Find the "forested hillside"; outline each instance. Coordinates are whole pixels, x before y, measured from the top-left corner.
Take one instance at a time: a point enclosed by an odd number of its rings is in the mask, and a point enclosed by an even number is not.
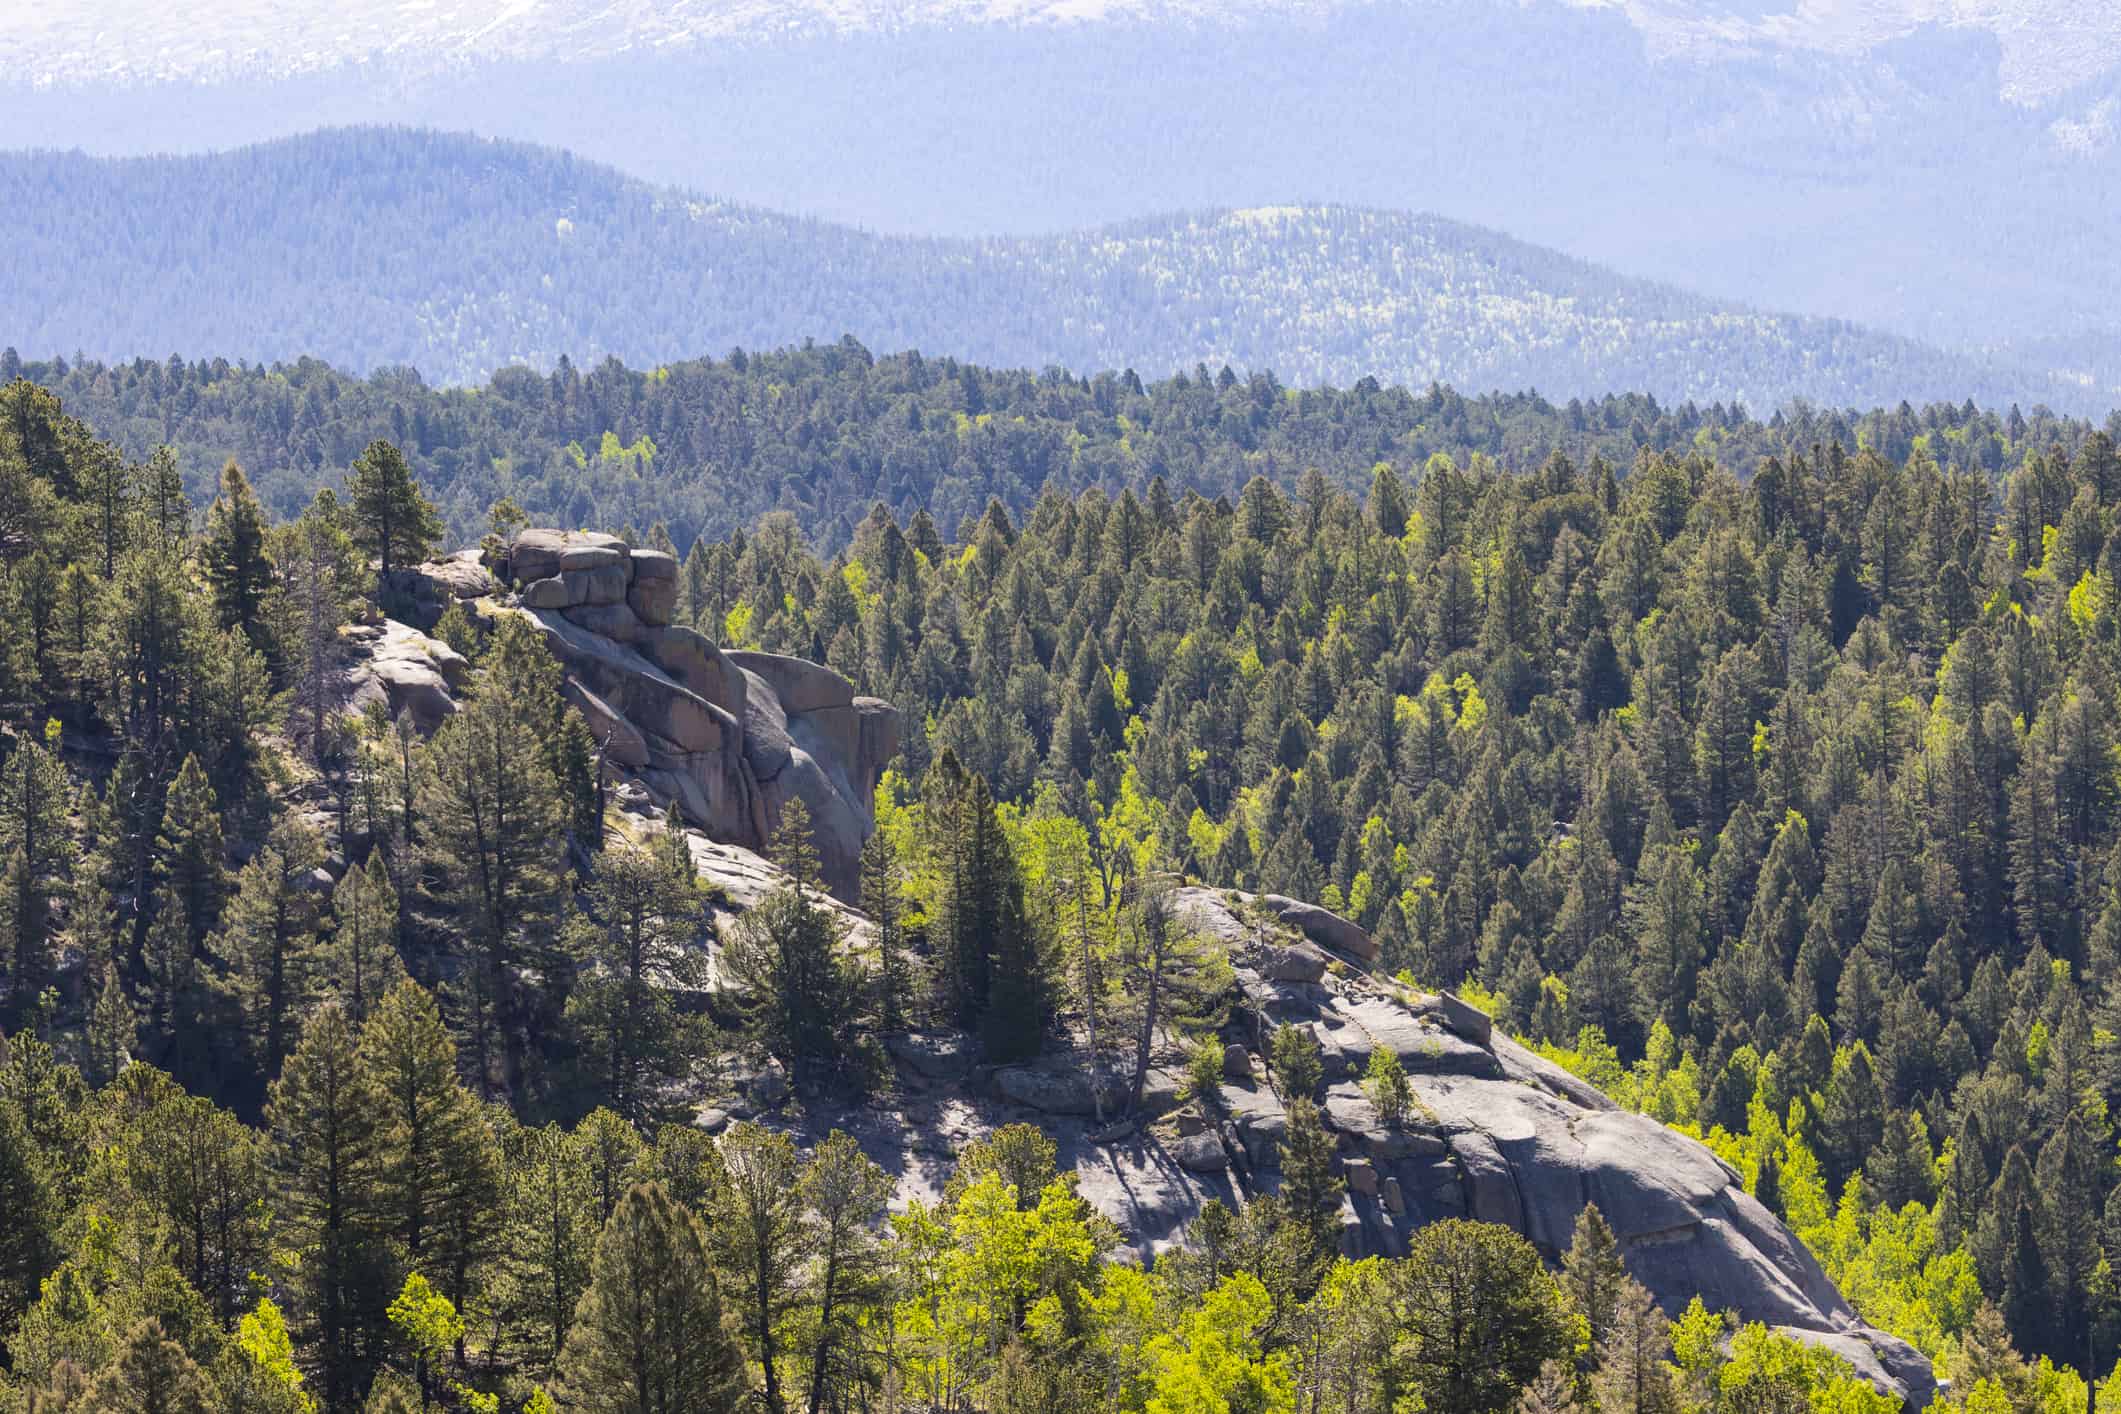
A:
[[[1160,911],[1172,875],[1320,901],[1370,930],[1409,986],[1452,986],[1621,1102],[1704,1138],[1804,1240],[1865,1317],[1938,1359],[1966,1412],[2084,1409],[2088,1374],[2112,1397],[2121,891],[2116,675],[2121,663],[2121,455],[2103,431],[1960,412],[1884,414],[1815,447],[1782,428],[1643,414],[1632,458],[1413,456],[1390,444],[1276,485],[1244,455],[1308,397],[1211,377],[1156,393],[1196,413],[1200,474],[1026,479],[954,531],[880,504],[815,549],[791,514],[690,544],[677,611],[720,642],[817,658],[912,722],[864,858],[865,943],[815,896],[802,818],[791,810],[776,848],[789,876],[733,923],[713,988],[697,975],[711,898],[669,834],[604,815],[595,748],[523,618],[452,607],[435,629],[465,657],[462,703],[428,739],[382,712],[316,725],[348,627],[446,535],[408,460],[379,438],[294,516],[273,518],[232,464],[199,518],[169,455],[117,451],[27,380],[0,387],[0,1007],[0,1402],[25,1410],[1313,1410],[1884,1411],[1887,1402],[1831,1355],[1701,1307],[1660,1314],[1588,1214],[1557,1277],[1507,1228],[1454,1220],[1422,1228],[1407,1258],[1347,1261],[1332,1246],[1341,1179],[1316,1111],[1317,1042],[1292,1026],[1267,1047],[1288,1111],[1278,1195],[1203,1216],[1147,1271],[1127,1262],[1031,1128],[965,1148],[941,1199],[886,1217],[889,1179],[849,1141],[798,1153],[769,1115],[710,1136],[685,1120],[733,1063],[779,1067],[783,1108],[890,1090],[880,1042],[910,1026],[958,1026],[1002,1056],[1037,1051],[1087,1012],[1110,1051],[1217,999],[1215,954]],[[1418,1125],[1391,1064],[1373,1061],[1366,1094],[1384,1125]],[[1063,413],[1109,384],[1019,385]],[[1451,408],[1366,388],[1312,405]],[[1192,1066],[1193,1102],[1214,1111],[1221,1047]],[[497,548],[524,520],[509,502],[488,512]],[[954,396],[993,377],[952,370]]]
[[[1131,366],[1151,378],[1203,363],[1345,386],[1361,379],[1586,396],[1617,388],[1771,409],[1797,397],[1867,404],[1952,397],[2105,411],[2113,390],[1919,345],[1831,320],[1767,314],[1634,279],[1487,231],[1426,216],[1322,206],[1200,212],[1035,239],[894,239],[646,185],[559,152],[410,130],[336,130],[208,157],[111,160],[43,152],[0,155],[0,203],[13,213],[15,235],[0,252],[0,320],[15,346],[34,355],[121,357],[146,349],[204,348],[257,361],[316,355],[360,371],[411,364],[439,382],[470,383],[517,362],[548,371],[565,354],[586,365],[612,354],[637,364],[851,335],[874,347],[941,349],[987,364],[1091,373]]]
[[[1233,497],[1253,475],[1287,485],[1312,468],[1341,490],[1363,490],[1377,461],[1417,467],[1439,451],[1464,464],[1477,453],[1526,470],[1558,450],[1585,467],[1600,455],[1624,473],[1642,452],[1702,449],[1743,479],[1766,459],[1830,443],[1867,446],[1897,464],[1921,445],[1946,468],[2000,478],[2051,444],[2073,453],[2094,424],[2009,405],[1981,410],[1970,401],[1859,412],[1801,406],[1758,416],[1727,404],[1666,403],[1642,394],[1554,402],[1529,394],[1465,397],[1442,385],[1415,391],[1362,378],[1346,389],[1301,387],[1208,364],[1153,382],[1124,371],[1088,377],[992,369],[912,352],[878,356],[853,341],[632,369],[612,360],[584,369],[564,360],[550,376],[511,368],[477,389],[436,389],[404,369],[356,377],[313,359],[263,367],[217,359],[25,363],[11,350],[0,352],[0,377],[24,376],[45,386],[135,460],[169,445],[194,499],[210,499],[225,459],[237,458],[274,514],[291,518],[377,438],[400,446],[460,541],[477,538],[492,502],[508,496],[537,522],[581,527],[666,523],[679,547],[749,527],[765,512],[786,509],[821,547],[843,545],[872,502],[883,501],[904,521],[922,509],[948,533],[994,498],[1021,514],[1043,489],[1119,491],[1161,475],[1172,492]]]

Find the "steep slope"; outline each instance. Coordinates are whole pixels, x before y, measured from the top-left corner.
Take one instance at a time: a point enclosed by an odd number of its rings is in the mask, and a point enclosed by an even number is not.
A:
[[[1827,321],[1766,314],[1702,299],[1440,218],[1334,207],[1271,207],[1170,217],[1044,239],[924,240],[882,237],[651,187],[563,154],[414,131],[336,131],[213,157],[114,161],[41,153],[0,158],[0,193],[18,233],[0,253],[0,328],[22,350],[124,357],[182,347],[255,360],[315,355],[362,368],[409,363],[430,378],[462,383],[514,362],[661,360],[851,334],[877,348],[924,347],[998,365],[1164,373],[1196,365],[1271,368],[1289,381],[1351,384],[1361,378],[1584,396],[1616,388],[1769,407],[1797,396],[1845,405],[1949,397],[2096,409],[2098,390]]]

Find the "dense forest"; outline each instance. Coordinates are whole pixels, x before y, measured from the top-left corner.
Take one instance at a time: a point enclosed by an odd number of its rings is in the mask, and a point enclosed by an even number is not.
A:
[[[1197,405],[1192,459],[1146,477],[1031,463],[997,486],[967,465],[955,496],[996,495],[945,537],[915,477],[849,525],[757,503],[742,531],[686,538],[680,612],[720,642],[815,657],[920,723],[884,783],[864,868],[865,942],[817,897],[799,811],[775,844],[786,880],[736,922],[714,999],[684,1006],[713,899],[671,840],[603,817],[591,742],[522,620],[451,610],[435,630],[473,664],[462,708],[428,740],[378,713],[318,725],[343,627],[378,612],[376,572],[435,551],[473,480],[430,483],[383,437],[355,449],[296,513],[274,516],[235,463],[195,505],[171,453],[128,455],[25,380],[0,390],[0,694],[8,726],[0,774],[0,1212],[1,1398],[26,1409],[1175,1410],[1882,1410],[1886,1402],[1832,1356],[1701,1308],[1658,1312],[1588,1213],[1558,1274],[1506,1228],[1438,1222],[1402,1260],[1337,1258],[1323,1222],[1339,1195],[1312,1106],[1317,1056],[1277,1035],[1273,1083],[1291,1101],[1278,1196],[1202,1213],[1182,1245],[1143,1270],[1027,1128],[966,1148],[942,1200],[886,1214],[889,1180],[849,1141],[800,1152],[769,1125],[682,1123],[716,1068],[769,1055],[801,1096],[890,1085],[877,1041],[909,1023],[962,1027],[999,1054],[1039,1049],[1060,1013],[1105,1009],[1115,1050],[1157,1005],[1215,1005],[1214,955],[1169,933],[1156,883],[1175,874],[1317,900],[1362,923],[1412,985],[1454,987],[1620,1101],[1704,1138],[1805,1241],[1866,1317],[1936,1357],[1967,1411],[2075,1410],[2113,1366],[2121,879],[2115,674],[2121,647],[2121,453],[2088,426],[1943,408],[1840,423],[1834,441],[1713,415],[1493,405],[1534,429],[1497,459],[1367,444],[1277,484],[1246,447],[1351,424],[1475,406],[1372,389],[1291,397],[1233,376],[1125,393],[1153,410]],[[939,397],[1013,386],[1026,402],[1064,386],[902,360]],[[805,437],[853,442],[922,403],[912,393],[834,426],[815,402]],[[672,525],[596,506],[605,525],[675,551]],[[1515,453],[1578,418],[1589,455]],[[840,363],[856,388],[880,366],[846,347],[784,357]],[[474,528],[505,543],[524,511],[502,500]],[[1369,1077],[1380,1116],[1404,1101],[1383,1065]],[[742,484],[736,459],[691,489]]]
[[[478,389],[433,389],[405,368],[357,378],[311,358],[272,367],[224,361],[30,362],[0,351],[0,377],[40,382],[135,461],[168,445],[195,501],[212,497],[225,460],[238,459],[273,515],[290,519],[378,438],[400,447],[460,542],[476,539],[495,500],[510,498],[538,523],[585,527],[665,522],[678,546],[751,528],[761,514],[785,509],[823,550],[842,547],[875,501],[905,522],[922,509],[948,534],[996,499],[1017,516],[1044,490],[1102,489],[1109,497],[1161,477],[1171,495],[1234,496],[1255,475],[1286,486],[1314,468],[1338,489],[1362,493],[1378,461],[1416,469],[1440,451],[1463,465],[1480,453],[1511,467],[1535,467],[1557,450],[1584,468],[1601,456],[1624,474],[1641,453],[1704,453],[1743,479],[1771,455],[1790,456],[1827,444],[1869,448],[1896,466],[1921,446],[1944,468],[2000,479],[2051,446],[2073,455],[2094,425],[2035,408],[1983,410],[1968,402],[1849,411],[1798,404],[1760,419],[1732,404],[1667,403],[1639,394],[1554,403],[1531,393],[1466,397],[1440,385],[1418,392],[1362,378],[1346,389],[1289,387],[1271,375],[1204,367],[1150,383],[1128,371],[1094,376],[1001,370],[910,352],[881,357],[848,341],[632,370],[611,359],[584,370],[563,359],[551,375],[509,368]]]
[[[1151,378],[1204,363],[1346,385],[1368,375],[1418,386],[1440,379],[1472,390],[1537,388],[1561,398],[1631,387],[1668,399],[1778,406],[1796,397],[1880,403],[1948,397],[2105,410],[2113,393],[2095,378],[1941,349],[1835,320],[1773,314],[1639,280],[1480,228],[1427,216],[1325,205],[1201,211],[1052,236],[958,240],[884,236],[647,185],[561,152],[426,131],[330,130],[219,155],[105,160],[46,151],[0,155],[0,199],[17,232],[0,254],[0,321],[28,354],[105,357],[201,346],[260,361],[315,355],[363,372],[409,364],[448,384],[475,383],[512,364],[551,370],[561,355],[651,363],[717,350],[853,337],[878,348],[940,348],[982,363],[1086,372],[1131,364]],[[86,225],[104,234],[85,246],[75,236]]]

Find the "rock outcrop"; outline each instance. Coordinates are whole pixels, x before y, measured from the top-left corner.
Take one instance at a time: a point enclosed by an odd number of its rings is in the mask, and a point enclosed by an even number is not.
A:
[[[609,763],[633,773],[662,801],[675,801],[688,820],[716,841],[764,850],[787,802],[798,799],[808,808],[823,875],[834,893],[849,899],[856,893],[859,850],[873,828],[873,789],[885,765],[899,750],[899,714],[881,699],[858,696],[843,677],[815,663],[764,653],[723,650],[704,635],[673,622],[678,564],[668,553],[631,549],[614,536],[533,529],[519,535],[496,571],[517,596],[503,611],[521,612],[534,623],[565,671],[564,693],[583,715]]]
[[[1318,1039],[1326,1073],[1317,1099],[1343,1163],[1342,1243],[1348,1253],[1403,1253],[1416,1227],[1452,1216],[1511,1225],[1557,1263],[1585,1204],[1595,1201],[1615,1232],[1629,1268],[1674,1315],[1693,1297],[1832,1349],[1878,1385],[1924,1408],[1934,1381],[1927,1361],[1909,1345],[1862,1322],[1802,1245],[1706,1147],[1646,1117],[1621,1110],[1597,1090],[1491,1029],[1487,1016],[1456,997],[1415,994],[1365,970],[1370,940],[1351,922],[1320,908],[1199,888],[1178,888],[1173,901],[1187,925],[1229,947],[1237,985],[1217,1103],[1182,1102],[1177,1048],[1158,1053],[1139,1113],[1122,1115],[1130,1076],[1093,1068],[1079,1051],[1055,1048],[1032,1064],[981,1068],[968,1039],[951,1033],[892,1039],[902,1095],[886,1105],[812,1105],[794,1126],[807,1141],[844,1127],[899,1180],[900,1200],[937,1194],[958,1147],[1006,1122],[1031,1120],[1049,1132],[1084,1196],[1114,1221],[1143,1257],[1175,1241],[1210,1196],[1234,1205],[1275,1189],[1286,1111],[1261,1062],[1273,1026],[1302,1025]],[[1358,1081],[1374,1048],[1398,1054],[1414,1090],[1413,1118],[1397,1128],[1382,1125]]]
[[[423,735],[431,732],[456,710],[455,692],[463,686],[471,670],[465,658],[446,644],[406,624],[387,619],[377,624],[353,624],[340,631],[347,660],[336,710],[359,713],[378,703],[392,718],[407,712]]]

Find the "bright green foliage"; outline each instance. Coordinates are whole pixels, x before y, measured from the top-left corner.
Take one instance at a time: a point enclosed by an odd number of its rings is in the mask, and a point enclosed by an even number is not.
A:
[[[1212,1411],[1243,1410],[1272,1414],[1295,1410],[1293,1383],[1284,1356],[1263,1354],[1256,1334],[1271,1310],[1268,1294],[1256,1277],[1240,1272],[1211,1291],[1199,1307],[1184,1314],[1173,1331],[1150,1338],[1139,1351],[1148,1395],[1139,1407],[1151,1414],[1208,1414]]]
[[[1364,1091],[1380,1121],[1387,1128],[1397,1128],[1404,1124],[1414,1101],[1412,1088],[1397,1052],[1387,1047],[1380,1046],[1372,1049],[1363,1080]]]

